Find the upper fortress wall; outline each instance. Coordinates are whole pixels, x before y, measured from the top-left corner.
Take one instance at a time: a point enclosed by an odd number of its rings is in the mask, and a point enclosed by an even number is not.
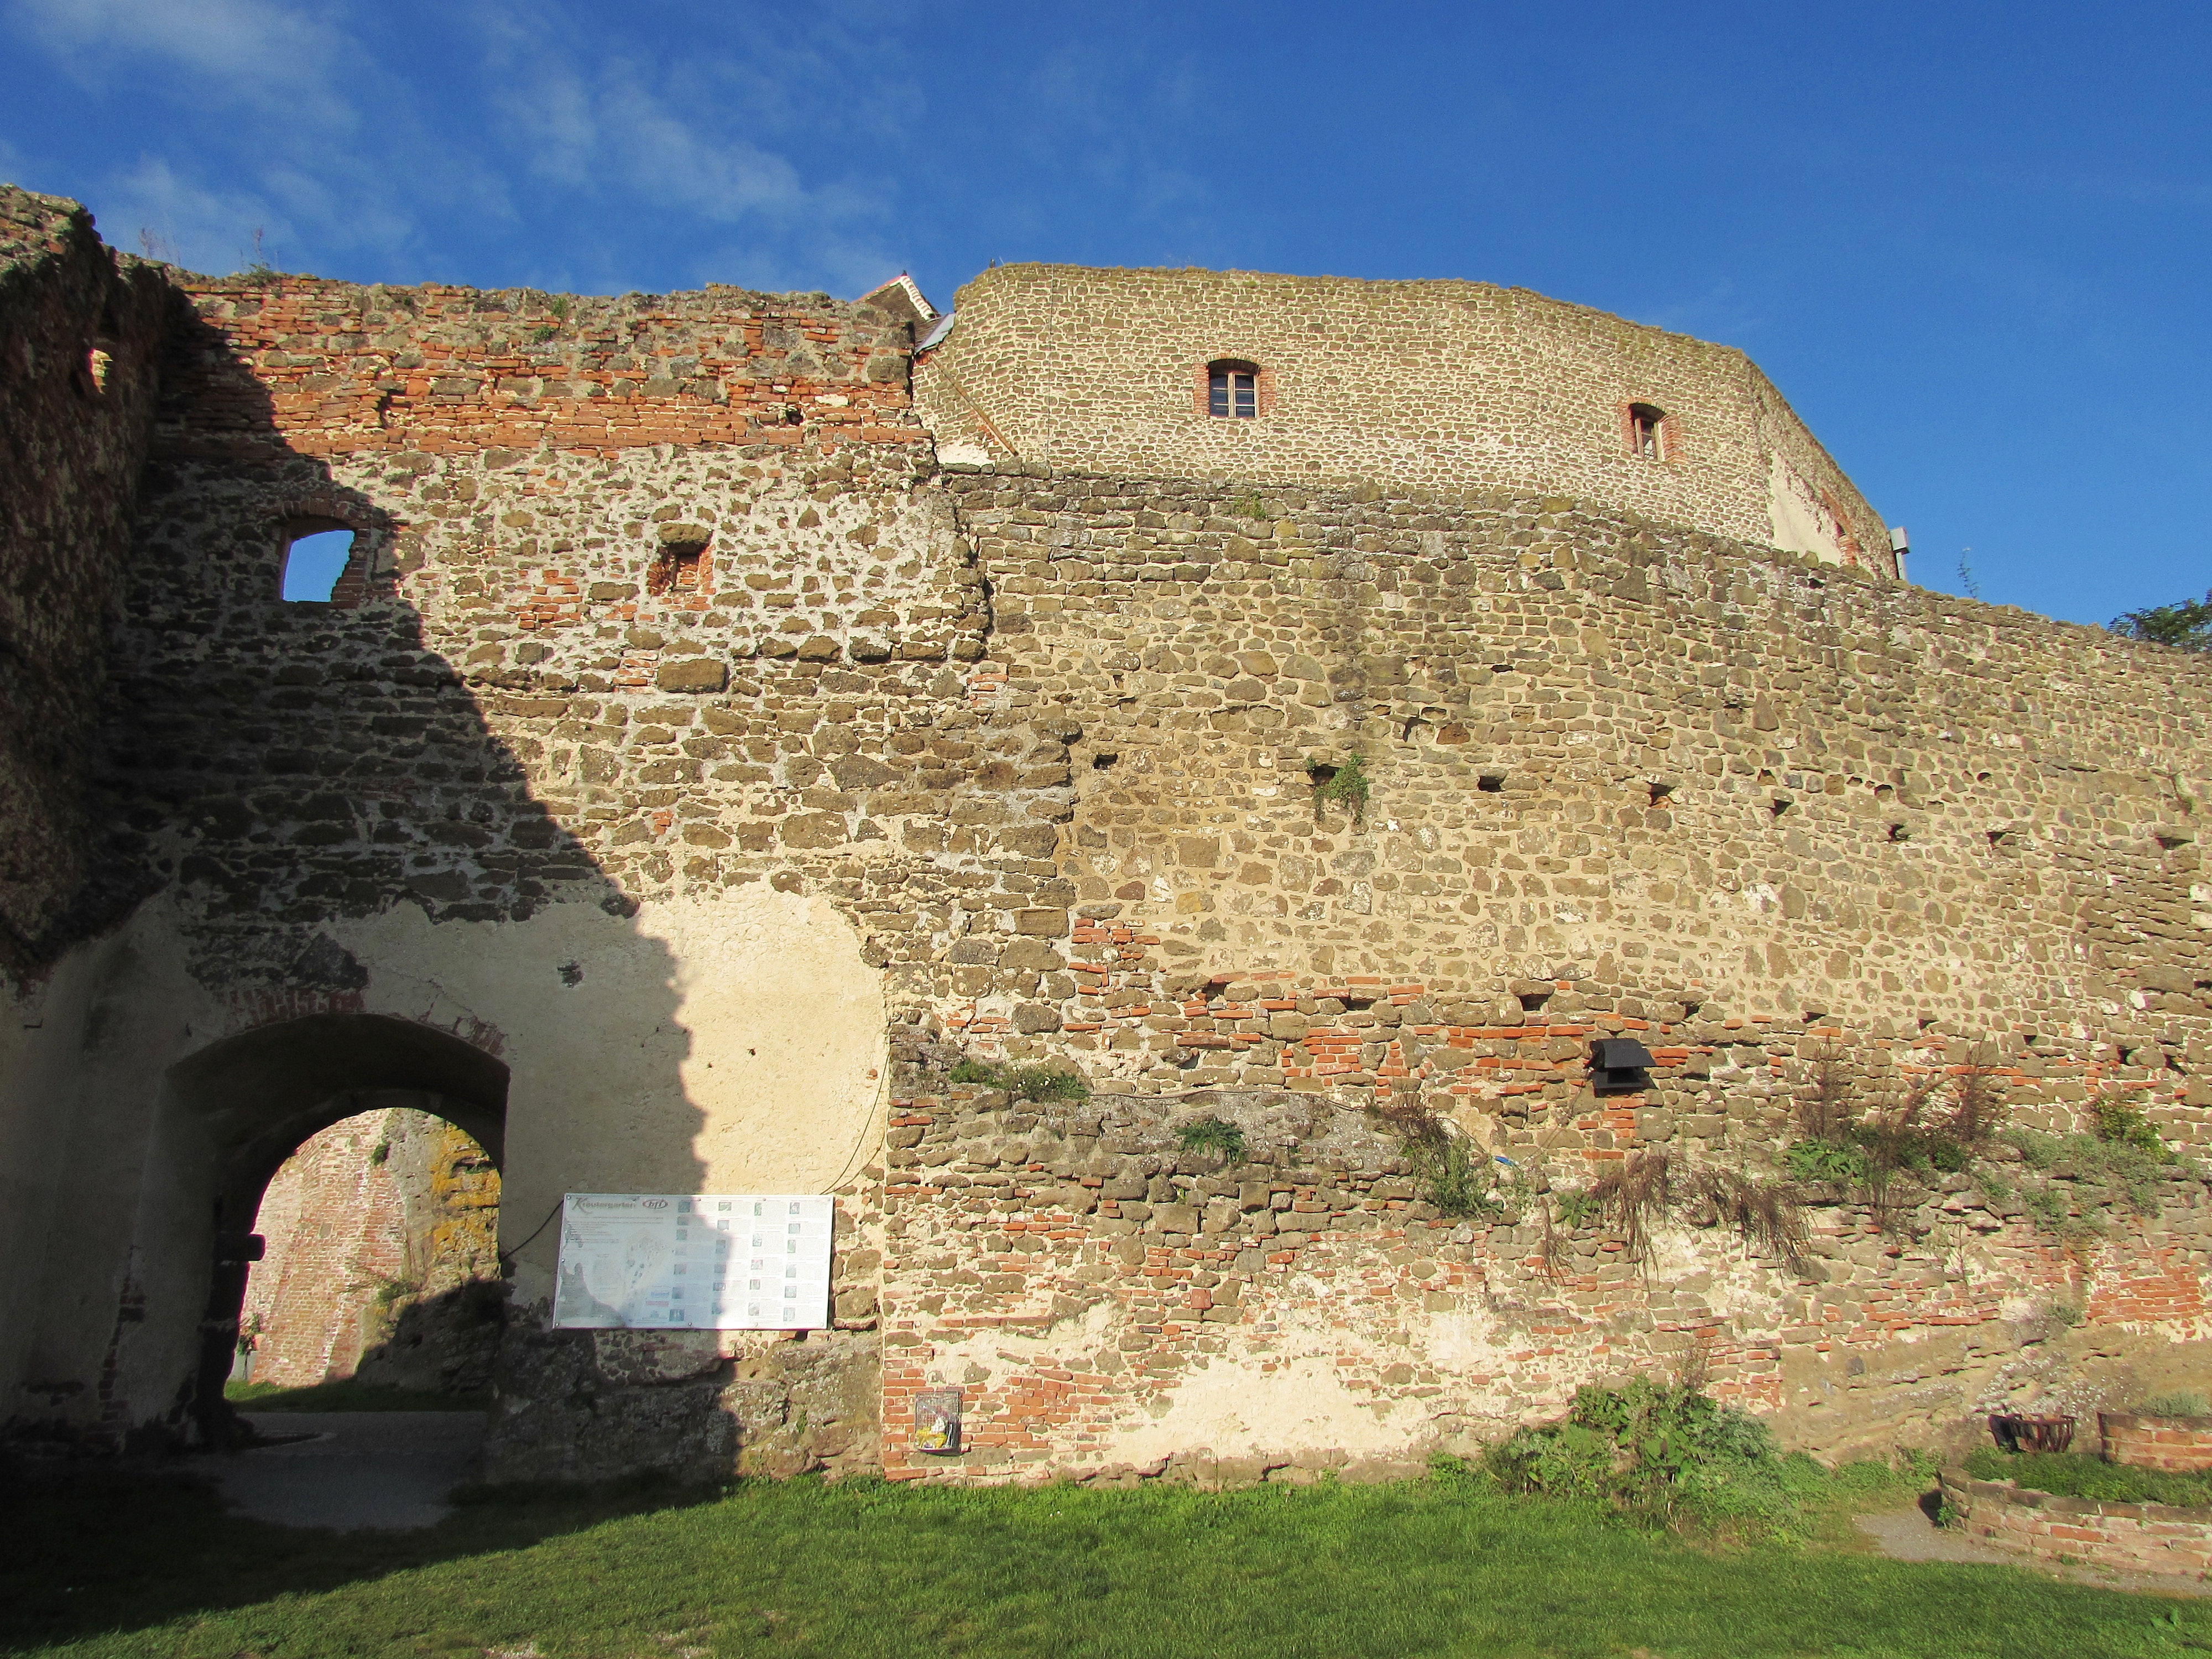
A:
[[[1265,486],[1556,494],[1624,508],[1660,522],[1896,574],[1884,522],[1744,353],[1522,290],[1464,281],[1370,281],[1240,272],[1015,264],[992,268],[961,289],[953,327],[917,364],[915,400],[948,463],[1034,462],[1058,472],[1206,480]],[[1208,415],[1207,368],[1227,360],[1259,370],[1259,407],[1251,419]],[[1662,416],[1656,442],[1638,446],[1631,408]]]

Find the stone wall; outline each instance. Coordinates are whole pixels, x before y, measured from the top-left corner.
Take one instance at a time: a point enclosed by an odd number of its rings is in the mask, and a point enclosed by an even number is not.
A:
[[[2133,1200],[2075,1170],[1954,1176],[1882,1211],[1816,1190],[1804,1260],[1769,1260],[1686,1209],[1635,1262],[1618,1237],[1547,1224],[1547,1200],[1657,1151],[1681,1170],[1776,1171],[1810,1072],[1832,1050],[1866,1081],[1986,1073],[2022,1125],[2065,1132],[2093,1097],[2121,1091],[2174,1144],[2204,1144],[2212,1039],[2198,842],[2212,672],[2202,660],[1773,550],[1758,518],[1737,541],[1685,526],[1725,492],[1625,503],[1604,477],[1532,490],[1111,476],[1098,454],[977,468],[908,405],[909,324],[866,307],[732,290],[608,300],[172,276],[191,307],[172,334],[104,702],[90,903],[122,921],[59,960],[34,1020],[0,1025],[0,1123],[68,1126],[48,1188],[53,1249],[13,1274],[29,1330],[6,1417],[107,1439],[189,1421],[216,1223],[366,1089],[426,1091],[500,1158],[513,1293],[489,1458],[502,1479],[884,1466],[908,1477],[1390,1469],[1554,1407],[1577,1382],[1690,1363],[1816,1450],[1939,1439],[1971,1411],[2038,1397],[2081,1407],[2203,1352],[2203,1188],[2179,1175]],[[565,1191],[816,1191],[840,1198],[834,1328],[798,1338],[548,1331],[557,1204]],[[1435,1214],[1409,1177],[1406,1114],[1428,1112],[1521,1186],[1473,1218]],[[1031,1111],[949,1079],[962,1057],[1080,1068],[1091,1103]],[[276,597],[288,535],[329,521],[357,534],[340,603]],[[911,1395],[922,1386],[970,1390],[973,1455],[946,1466],[911,1450]],[[1589,1043],[1621,1034],[1654,1048],[1649,1088],[1593,1095]],[[1626,362],[1648,334],[1561,308],[1546,334]],[[1176,1128],[1212,1112],[1246,1130],[1233,1170],[1178,1149]],[[1741,360],[1680,349],[1717,400]],[[1363,471],[1366,428],[1345,427],[1346,477]]]
[[[86,876],[90,821],[85,800],[109,633],[118,619],[119,576],[134,555],[127,533],[155,387],[155,360],[167,319],[169,294],[152,267],[116,257],[99,241],[89,214],[67,200],[3,188],[0,191],[0,971],[20,975],[50,961],[70,929],[66,919]]]
[[[1525,291],[1459,281],[1382,282],[1191,270],[1114,270],[1019,264],[992,268],[960,290],[954,329],[918,366],[917,403],[950,463],[1040,465],[1054,472],[1139,478],[1217,478],[1246,488],[1498,490],[1565,495],[1631,510],[1660,521],[1895,574],[1884,523],[1744,354]],[[1262,370],[1257,418],[1211,418],[1203,402],[1206,364],[1220,358],[1251,362]],[[1636,453],[1626,428],[1630,404],[1656,406],[1666,413],[1659,459]]]
[[[2021,1488],[2014,1482],[1984,1482],[1947,1470],[1941,1478],[1943,1494],[1968,1537],[2045,1560],[2195,1579],[2212,1575],[2212,1512],[2161,1504],[2129,1504],[2064,1497]]]
[[[244,1313],[255,1344],[251,1380],[289,1388],[350,1377],[425,1389],[465,1392],[488,1386],[503,1294],[496,1252],[499,1177],[483,1149],[464,1133],[416,1107],[386,1107],[349,1117],[310,1138],[272,1179],[255,1221],[267,1252],[249,1274]]]

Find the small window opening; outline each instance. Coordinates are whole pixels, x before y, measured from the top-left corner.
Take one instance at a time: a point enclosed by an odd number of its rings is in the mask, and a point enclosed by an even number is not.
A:
[[[702,585],[706,544],[702,542],[665,543],[648,577],[648,591],[655,594],[699,592]]]
[[[1905,824],[1896,823],[1887,825],[1887,840],[1892,842],[1903,842],[1910,840],[1910,831]]]
[[[1788,813],[1793,807],[1794,802],[1790,798],[1777,796],[1771,799],[1769,809],[1772,817],[1778,819]]]
[[[1091,764],[1095,769],[1101,770],[1109,769],[1118,763],[1119,757],[1117,753],[1103,752],[1094,755]]]
[[[1486,775],[1478,776],[1478,790],[1484,793],[1503,793],[1506,782],[1504,775]]]
[[[1654,808],[1666,808],[1674,787],[1673,784],[1654,781],[1648,784],[1649,805]]]
[[[1259,411],[1259,369],[1250,362],[1224,360],[1208,364],[1208,413],[1211,416],[1233,418],[1255,418]]]
[[[1527,992],[1516,994],[1523,1012],[1540,1012],[1551,998],[1552,992]]]
[[[288,602],[328,603],[352,556],[355,532],[343,529],[331,529],[296,535],[290,540],[285,554],[280,598]]]
[[[1663,460],[1665,411],[1654,405],[1638,403],[1631,404],[1628,410],[1630,447],[1632,453],[1652,461]]]
[[[781,423],[789,426],[803,425],[804,411],[799,404],[793,403],[783,404],[781,414]]]

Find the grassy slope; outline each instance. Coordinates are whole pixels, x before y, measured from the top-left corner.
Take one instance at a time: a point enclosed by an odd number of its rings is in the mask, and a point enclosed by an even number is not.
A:
[[[1550,1656],[2001,1656],[2033,1659],[2212,1650],[2212,1608],[2058,1583],[2015,1569],[1947,1566],[1776,1548],[1712,1552],[1637,1532],[1573,1504],[1498,1498],[1466,1481],[1203,1495],[1183,1491],[945,1491],[860,1483],[752,1485],[695,1504],[617,1498],[473,1504],[438,1528],[408,1535],[289,1533],[219,1516],[205,1492],[190,1486],[126,1486],[82,1477],[65,1489],[0,1491],[0,1640],[13,1653],[319,1659],[324,1656],[477,1654],[534,1644],[542,1656],[836,1655],[841,1659],[917,1655],[1405,1659],[1419,1655]]]

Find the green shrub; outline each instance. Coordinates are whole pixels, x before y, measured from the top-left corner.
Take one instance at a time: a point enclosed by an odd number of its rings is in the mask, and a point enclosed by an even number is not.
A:
[[[2165,1162],[2172,1157],[2142,1111],[2137,1106],[2118,1094],[2107,1092],[2100,1094],[2092,1105],[2093,1128],[2095,1138],[2104,1143],[2130,1147]]]
[[[1683,1383],[1663,1384],[1639,1376],[1617,1390],[1589,1386],[1578,1390],[1567,1416],[1559,1422],[1523,1430],[1485,1454],[1484,1468],[1508,1491],[1601,1502],[1637,1518],[1659,1524],[1682,1518],[1709,1525],[1729,1525],[1771,1534],[1789,1534],[1808,1504],[1838,1491],[1861,1494],[1898,1479],[1879,1465],[1854,1466],[1849,1476],[1832,1475],[1808,1455],[1779,1454],[1766,1426],[1738,1407],[1724,1405]]]
[[[1333,799],[1347,806],[1355,822],[1363,821],[1371,793],[1371,781],[1364,772],[1363,755],[1354,750],[1341,766],[1332,767],[1316,758],[1307,760],[1306,769],[1314,787],[1316,817],[1322,804]]]

